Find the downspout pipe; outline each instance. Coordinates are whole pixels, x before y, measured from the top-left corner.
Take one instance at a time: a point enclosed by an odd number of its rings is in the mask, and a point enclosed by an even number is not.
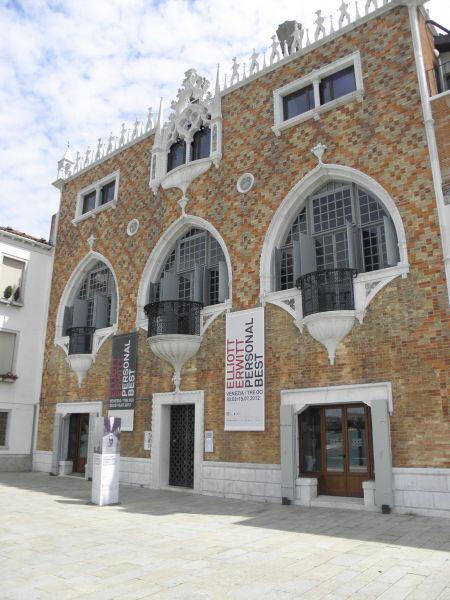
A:
[[[446,279],[448,300],[450,305],[450,224],[447,223],[446,210],[442,187],[442,178],[432,112],[429,97],[422,46],[421,42],[418,17],[417,11],[419,6],[423,4],[423,0],[407,0],[405,3],[408,7],[410,25],[411,29],[414,54],[418,78],[421,101],[428,147],[435,194],[440,229]]]

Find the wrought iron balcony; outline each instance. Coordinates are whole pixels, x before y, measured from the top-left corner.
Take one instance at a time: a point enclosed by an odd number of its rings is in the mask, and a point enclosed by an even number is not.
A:
[[[203,304],[199,302],[181,300],[173,301],[164,301],[154,302],[144,306],[145,313],[148,318],[148,337],[173,334],[199,336],[200,334],[201,311]]]
[[[433,96],[444,92],[450,90],[450,61],[443,64],[439,64],[434,67],[426,72],[428,85],[430,96]]]
[[[68,353],[69,355],[76,354],[91,354],[92,352],[93,336],[95,331],[95,327],[73,327],[68,329],[69,339],[69,348]]]
[[[357,270],[348,268],[341,268],[339,269],[328,269],[309,273],[298,278],[296,283],[297,287],[301,289],[302,297],[303,317],[314,314],[324,312],[331,311],[354,310],[355,306],[354,301],[353,280],[357,274]]]

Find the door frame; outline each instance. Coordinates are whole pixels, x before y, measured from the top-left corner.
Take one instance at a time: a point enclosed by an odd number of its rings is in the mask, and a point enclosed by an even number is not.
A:
[[[80,455],[81,429],[81,418],[83,415],[87,415],[88,438],[87,444],[89,445],[89,413],[71,413],[68,417],[68,442],[69,442],[70,438],[70,424],[72,417],[77,417],[76,438],[76,448],[74,457],[68,457],[69,449],[69,443],[68,444],[67,453],[67,460],[72,462],[72,472],[75,473],[81,474],[81,473],[85,474],[87,466],[88,450],[88,446],[86,449],[86,456],[84,460],[84,469],[79,471],[75,470],[75,464],[75,463],[79,463],[76,466],[79,466],[80,460],[84,459]]]
[[[100,401],[80,401],[78,402],[57,403],[55,411],[55,418],[53,436],[52,473],[56,475],[59,474],[59,462],[67,460],[69,420],[69,415],[73,413],[89,413],[89,425],[88,454],[85,473],[85,479],[92,479],[93,441],[93,434],[95,418],[103,415],[103,403]]]
[[[321,458],[322,470],[318,471],[304,472],[304,476],[310,478],[317,478],[318,482],[318,494],[333,495],[338,495],[352,497],[356,496],[350,493],[350,484],[349,479],[352,475],[349,468],[349,463],[348,416],[347,410],[353,406],[359,406],[364,408],[365,424],[365,443],[367,451],[367,474],[352,474],[365,481],[374,479],[373,464],[373,449],[370,407],[362,402],[360,403],[325,404],[317,407],[320,411],[320,433],[322,442],[321,449]],[[342,472],[330,473],[329,477],[342,477],[345,481],[345,485],[346,493],[338,494],[327,489],[326,482],[327,475],[326,460],[326,427],[325,410],[330,409],[341,409],[341,418],[343,441],[344,463],[344,468]],[[297,414],[298,460],[298,476],[302,478],[302,466],[301,462],[303,441],[300,430],[300,420],[306,409]],[[358,497],[363,497],[363,490],[361,486],[361,493]]]
[[[182,490],[186,492],[192,491],[197,494],[202,492],[203,443],[204,435],[204,390],[186,391],[153,394],[152,411],[152,448],[151,452],[152,468],[152,487],[156,489]],[[193,488],[179,488],[169,485],[170,436],[170,406],[176,404],[195,404],[194,441],[194,483]]]
[[[378,382],[366,384],[354,384],[335,386],[281,390],[280,421],[281,488],[281,496],[292,501],[296,500],[296,484],[299,472],[298,423],[297,415],[309,406],[318,405],[351,404],[349,403],[366,404],[371,408],[371,416],[374,472],[375,478],[375,504],[380,508],[384,505],[392,507],[394,502],[392,484],[392,455],[389,417],[393,411],[392,382]]]

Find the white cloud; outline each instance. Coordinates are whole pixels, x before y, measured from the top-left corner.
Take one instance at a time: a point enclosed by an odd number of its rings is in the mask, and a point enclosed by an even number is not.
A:
[[[165,96],[167,105],[175,95],[185,70],[192,67],[213,80],[217,62],[222,64],[222,73],[229,70],[234,55],[248,60],[253,47],[266,49],[278,24],[288,19],[295,19],[310,27],[318,4],[301,3],[297,0],[170,0],[40,0],[3,0],[0,5],[0,223],[40,236],[48,235],[51,214],[57,211],[59,194],[50,184],[56,173],[56,163],[63,153],[66,140],[70,140],[73,148],[82,151],[89,145],[93,148],[98,137],[106,138],[111,130],[118,134],[122,122],[145,117],[147,107],[158,105],[160,95]],[[447,3],[443,0],[431,0],[427,5],[432,18],[445,24]],[[339,0],[320,0],[323,15],[335,14]]]

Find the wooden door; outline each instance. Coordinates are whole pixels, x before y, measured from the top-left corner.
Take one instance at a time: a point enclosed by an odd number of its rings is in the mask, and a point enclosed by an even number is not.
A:
[[[362,482],[373,478],[371,443],[370,414],[368,407],[362,404],[348,404],[309,408],[300,415],[299,422],[300,444],[300,476],[305,475],[318,478],[318,494],[363,497]]]
[[[89,425],[89,414],[72,414],[71,413],[69,423],[68,458],[73,464],[72,471],[75,473],[84,473],[87,460]]]

